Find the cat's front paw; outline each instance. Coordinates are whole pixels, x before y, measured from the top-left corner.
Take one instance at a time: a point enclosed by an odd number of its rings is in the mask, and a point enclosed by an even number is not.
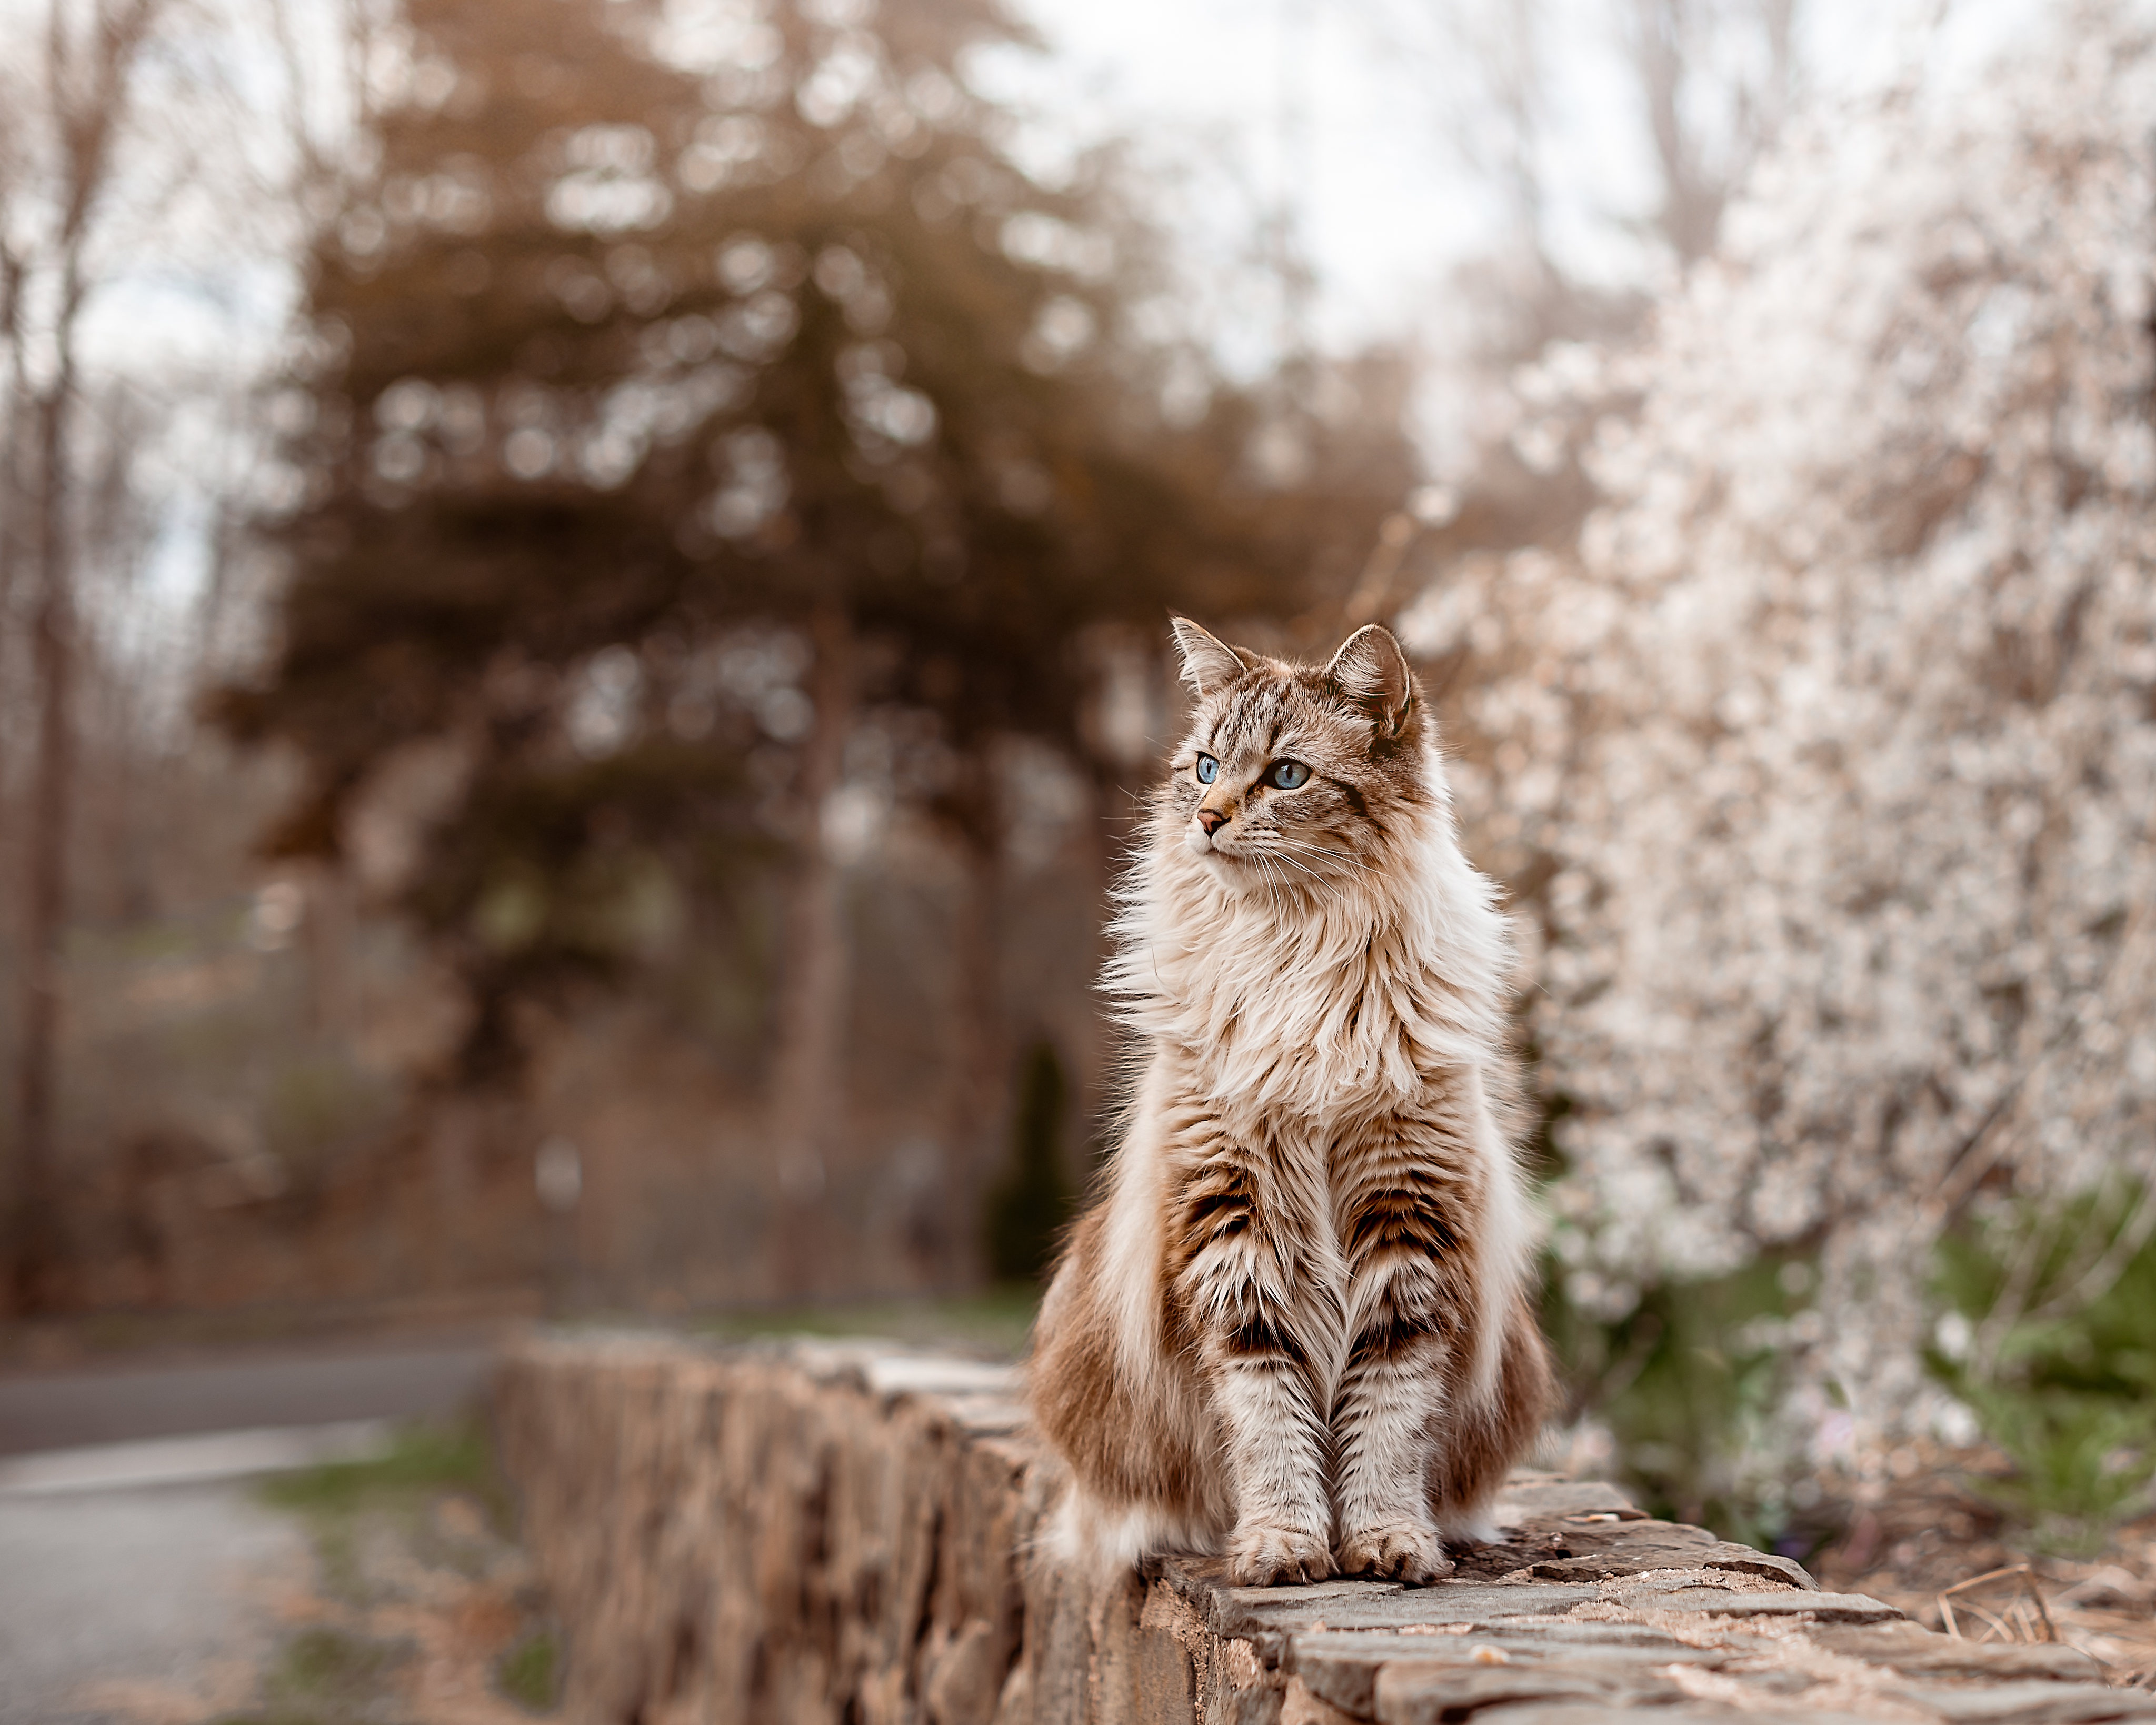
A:
[[[1455,1566],[1445,1555],[1437,1529],[1427,1524],[1394,1524],[1360,1529],[1342,1538],[1339,1555],[1340,1568],[1348,1574],[1399,1581],[1411,1585],[1422,1585],[1451,1573]]]
[[[1324,1580],[1337,1572],[1325,1537],[1301,1530],[1260,1525],[1238,1529],[1227,1550],[1228,1579],[1233,1585],[1260,1587],[1301,1584]]]

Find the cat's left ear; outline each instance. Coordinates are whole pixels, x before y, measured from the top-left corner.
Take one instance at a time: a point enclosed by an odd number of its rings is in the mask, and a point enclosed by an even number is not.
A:
[[[1326,676],[1342,694],[1371,714],[1378,738],[1389,740],[1399,735],[1406,725],[1414,696],[1410,669],[1394,635],[1379,624],[1365,625],[1343,644],[1326,669]]]
[[[1177,616],[1171,619],[1171,629],[1179,656],[1182,677],[1201,698],[1230,683],[1256,666],[1255,656],[1225,644],[1187,618]]]

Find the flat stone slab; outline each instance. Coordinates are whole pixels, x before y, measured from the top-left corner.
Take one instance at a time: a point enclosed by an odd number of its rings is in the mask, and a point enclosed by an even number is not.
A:
[[[531,1340],[506,1362],[496,1397],[505,1462],[525,1497],[527,1537],[572,1646],[563,1716],[598,1722],[726,1719],[791,1725],[1583,1725],[1717,1721],[1798,1725],[2069,1725],[2156,1718],[2156,1695],[2106,1686],[2097,1665],[2068,1646],[1980,1645],[1929,1632],[1880,1600],[1820,1591],[1799,1564],[1643,1513],[1611,1485],[1522,1471],[1508,1481],[1496,1514],[1502,1541],[1455,1551],[1455,1573],[1425,1588],[1350,1580],[1265,1590],[1228,1585],[1219,1559],[1168,1557],[1137,1573],[1089,1577],[1058,1569],[1035,1537],[1061,1483],[1027,1432],[1014,1372],[864,1342],[728,1350],[649,1336]]]

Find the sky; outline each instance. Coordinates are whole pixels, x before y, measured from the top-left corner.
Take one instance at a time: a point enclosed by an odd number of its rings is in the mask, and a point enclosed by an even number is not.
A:
[[[1318,280],[1314,335],[1330,349],[1420,328],[1438,312],[1447,270],[1491,245],[1498,217],[1449,134],[1453,74],[1429,23],[1445,0],[1016,0],[1051,48],[1049,55],[999,55],[983,69],[987,89],[1027,110],[1046,153],[1086,138],[1127,132],[1167,160],[1212,152],[1235,159],[1241,182],[1270,201],[1287,193]],[[1546,0],[1558,114],[1544,167],[1553,192],[1550,243],[1563,263],[1590,279],[1650,280],[1657,264],[1625,224],[1645,213],[1656,184],[1635,103],[1612,72],[1618,30],[1616,0]],[[1800,56],[1812,69],[1815,100],[1825,105],[1866,100],[1915,70],[1942,100],[2054,10],[2054,0],[1800,0]],[[1283,132],[1306,141],[1283,151]]]
[[[1322,334],[1335,341],[1399,321],[1432,282],[1435,261],[1469,251],[1490,223],[1450,153],[1430,97],[1430,69],[1383,63],[1373,28],[1345,6],[1309,0],[1023,0],[1052,50],[1036,60],[1009,56],[997,66],[997,88],[1036,116],[1051,136],[1099,135],[1127,130],[1158,155],[1224,158],[1247,194],[1270,204],[1285,193],[1296,205],[1299,239],[1322,269],[1318,312]]]

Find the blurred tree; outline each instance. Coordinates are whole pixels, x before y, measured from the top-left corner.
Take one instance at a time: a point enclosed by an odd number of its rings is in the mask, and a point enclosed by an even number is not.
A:
[[[507,1070],[517,1001],[670,947],[752,834],[773,832],[793,854],[772,1081],[785,1189],[813,1197],[842,1102],[844,964],[829,827],[855,711],[868,700],[933,714],[940,745],[912,786],[954,836],[976,883],[962,901],[952,1135],[974,1189],[985,1093],[1001,1062],[993,999],[993,875],[1002,824],[990,747],[1012,732],[1073,744],[1089,670],[1077,637],[1100,619],[1298,609],[1322,583],[1340,581],[1414,467],[1396,409],[1261,413],[1188,345],[1174,352],[1142,333],[1169,284],[1103,159],[1060,188],[1027,177],[1004,147],[1004,120],[966,92],[957,60],[969,45],[1021,39],[993,0],[820,0],[711,10],[595,0],[412,1],[402,65],[371,136],[377,159],[324,228],[310,262],[307,353],[287,402],[296,504],[279,531],[293,562],[280,650],[259,685],[224,691],[215,710],[237,735],[297,743],[311,787],[273,840],[284,854],[336,854],[367,789],[430,743],[448,786],[403,885],[406,901],[460,969],[475,1006],[465,1076]]]
[[[83,317],[103,276],[95,246],[109,238],[124,150],[136,126],[138,87],[165,9],[157,0],[100,0],[85,8],[52,5],[34,54],[16,62],[0,85],[0,330],[8,347],[0,391],[0,619],[27,575],[28,667],[37,742],[23,828],[27,836],[21,927],[13,1164],[5,1221],[14,1300],[23,1311],[48,1301],[56,1240],[54,1147],[60,952],[68,913],[67,867],[77,791],[80,569],[97,500],[80,496]]]

